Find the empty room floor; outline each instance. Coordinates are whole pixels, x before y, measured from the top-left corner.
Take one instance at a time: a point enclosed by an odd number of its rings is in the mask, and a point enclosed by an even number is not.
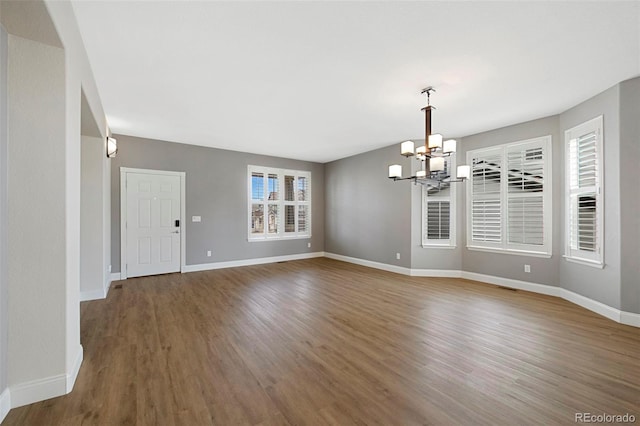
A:
[[[561,299],[459,279],[409,277],[323,258],[282,263],[132,279],[114,283],[106,300],[81,303],[81,331],[85,358],[72,394],[11,410],[2,425],[217,425],[484,424],[574,424],[576,413],[635,415],[640,422],[640,329],[621,325]]]

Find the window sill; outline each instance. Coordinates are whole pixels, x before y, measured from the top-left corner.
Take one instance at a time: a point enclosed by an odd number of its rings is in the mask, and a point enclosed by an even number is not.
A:
[[[421,247],[425,249],[456,249],[456,246],[454,245],[448,245],[428,244],[422,244]]]
[[[597,261],[585,259],[581,258],[571,257],[567,255],[563,255],[566,261],[579,264],[588,266],[599,269],[603,269],[604,267],[604,263],[600,261]]]
[[[311,239],[311,235],[306,235],[302,236],[291,236],[271,237],[249,238],[246,240],[249,242],[266,242],[281,241],[294,240],[307,239]]]
[[[473,246],[467,246],[466,249],[473,251],[480,251],[494,253],[512,255],[516,255],[534,257],[546,258],[550,258],[553,256],[549,253],[537,252],[532,251],[514,250],[506,249],[492,248]]]

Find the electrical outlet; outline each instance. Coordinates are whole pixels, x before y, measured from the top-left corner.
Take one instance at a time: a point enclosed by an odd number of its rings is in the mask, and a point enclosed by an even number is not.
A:
[[[401,256],[400,257],[400,253],[396,253],[396,259],[399,260],[400,260]]]
[[[531,266],[527,264],[525,264],[524,267],[524,272],[527,273],[531,273]]]
[[[211,250],[208,250],[207,252],[207,256],[210,257],[211,257],[211,252],[212,254]]]
[[[307,247],[310,248],[311,248],[311,244],[312,243],[308,242]]]
[[[192,222],[201,222],[201,216],[192,216]]]

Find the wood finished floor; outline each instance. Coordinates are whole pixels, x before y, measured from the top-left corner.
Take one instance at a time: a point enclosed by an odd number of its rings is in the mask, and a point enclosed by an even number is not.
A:
[[[574,412],[633,414],[640,423],[640,329],[621,325],[560,299],[458,279],[408,277],[322,258],[284,263],[124,280],[121,289],[112,288],[107,299],[81,304],[81,331],[85,359],[72,394],[12,410],[2,425],[323,425],[379,424],[390,425],[439,424],[574,424]]]

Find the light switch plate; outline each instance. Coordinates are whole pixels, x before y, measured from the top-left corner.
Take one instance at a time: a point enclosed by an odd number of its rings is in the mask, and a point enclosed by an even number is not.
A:
[[[201,222],[201,216],[192,216],[192,222]]]

